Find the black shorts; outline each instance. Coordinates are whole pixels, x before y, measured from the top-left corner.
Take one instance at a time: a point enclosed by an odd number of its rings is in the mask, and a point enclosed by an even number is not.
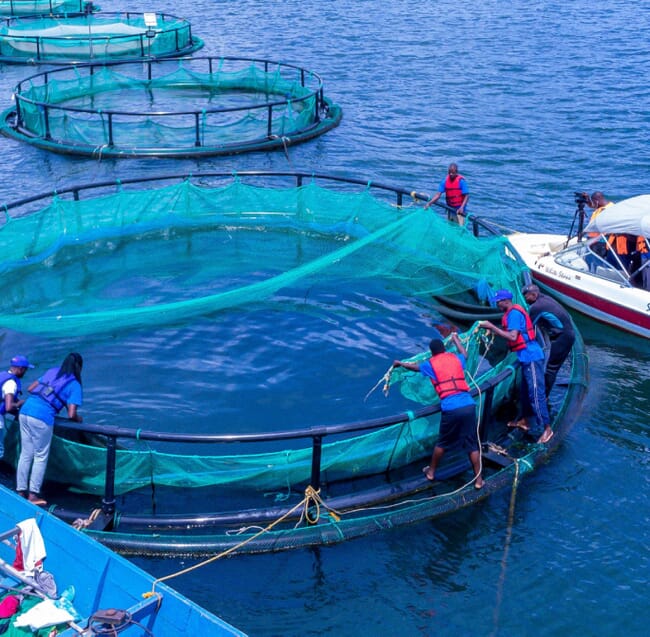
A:
[[[448,411],[443,411],[441,415],[439,437],[436,446],[440,447],[446,450],[456,447],[468,452],[478,451],[479,447],[477,431],[477,422],[476,407],[472,405]]]

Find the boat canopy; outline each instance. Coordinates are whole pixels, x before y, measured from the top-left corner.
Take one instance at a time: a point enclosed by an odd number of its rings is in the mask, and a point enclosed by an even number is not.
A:
[[[590,221],[585,230],[591,232],[622,234],[650,237],[650,194],[634,196],[606,208],[594,219]]]

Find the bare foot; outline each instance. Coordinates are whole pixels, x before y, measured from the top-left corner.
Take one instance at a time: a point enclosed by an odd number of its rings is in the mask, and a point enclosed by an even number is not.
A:
[[[422,469],[422,470],[426,478],[430,481],[434,481],[435,480],[434,473],[433,469],[428,465]]]
[[[526,417],[520,419],[508,422],[507,425],[510,428],[518,428],[526,432],[529,432],[529,428]]]
[[[479,477],[475,480],[474,484],[474,487],[477,491],[478,490],[482,489],[484,485],[484,480],[481,478],[483,477]]]
[[[545,444],[549,442],[553,438],[554,434],[553,430],[549,427],[546,427],[543,433],[540,437],[537,442],[539,444]]]

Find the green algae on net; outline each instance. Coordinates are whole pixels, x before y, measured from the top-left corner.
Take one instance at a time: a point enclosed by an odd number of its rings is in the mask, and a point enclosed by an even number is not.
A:
[[[15,282],[0,301],[0,320],[5,328],[21,332],[48,335],[94,334],[172,324],[234,307],[277,303],[277,292],[290,289],[304,296],[316,282],[353,286],[360,280],[378,279],[398,294],[428,299],[433,295],[450,295],[467,291],[504,288],[519,289],[525,267],[510,253],[506,239],[499,237],[479,238],[418,205],[397,206],[379,190],[334,180],[324,188],[315,176],[304,185],[282,187],[244,183],[244,174],[211,183],[208,175],[176,179],[169,183],[128,181],[74,188],[29,199],[30,205],[7,204],[7,220],[0,229],[3,247],[0,270]],[[193,276],[178,277],[169,285],[171,271],[191,269]],[[151,281],[157,279],[156,295],[147,295]],[[166,254],[164,266],[157,256]]]

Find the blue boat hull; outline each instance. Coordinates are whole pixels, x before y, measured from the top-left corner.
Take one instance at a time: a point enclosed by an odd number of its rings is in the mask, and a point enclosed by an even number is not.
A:
[[[70,586],[74,586],[75,594],[72,603],[82,618],[75,623],[85,629],[89,619],[99,609],[115,609],[127,611],[131,617],[147,629],[134,624],[125,631],[127,635],[148,634],[155,633],[156,637],[184,634],[193,635],[240,636],[244,634],[164,584],[155,582],[153,577],[109,549],[5,488],[0,486],[0,534],[10,531],[21,521],[31,518],[36,520],[44,540],[47,556],[44,561],[44,569],[53,575],[59,592]],[[0,542],[0,569],[2,573],[2,586],[21,587],[22,583],[10,574],[15,555],[15,548]],[[58,635],[75,635],[79,633],[73,628],[69,628]]]

